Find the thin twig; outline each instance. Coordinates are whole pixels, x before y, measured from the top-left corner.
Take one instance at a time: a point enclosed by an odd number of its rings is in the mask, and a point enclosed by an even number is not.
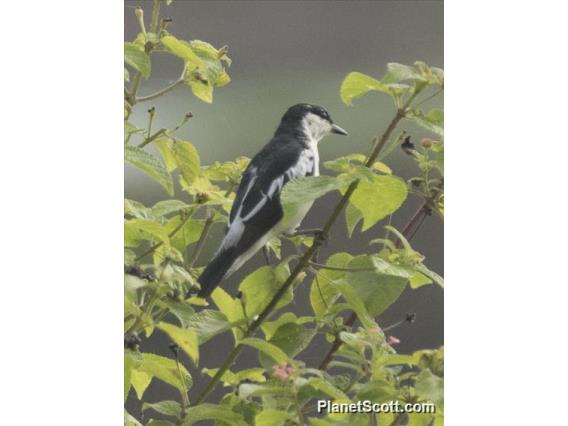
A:
[[[142,148],[150,143],[160,136],[166,134],[167,130],[168,129],[161,129],[157,131],[154,134],[147,138],[137,146],[140,148]]]
[[[148,101],[156,98],[161,96],[170,91],[184,82],[184,78],[180,78],[170,85],[150,95],[145,96],[136,98],[136,102],[139,103]]]

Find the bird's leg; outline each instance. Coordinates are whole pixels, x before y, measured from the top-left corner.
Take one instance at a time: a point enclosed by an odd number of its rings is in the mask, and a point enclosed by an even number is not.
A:
[[[266,245],[265,244],[262,248],[263,253],[265,258],[265,263],[266,261],[267,266],[271,266],[270,252],[268,246]]]

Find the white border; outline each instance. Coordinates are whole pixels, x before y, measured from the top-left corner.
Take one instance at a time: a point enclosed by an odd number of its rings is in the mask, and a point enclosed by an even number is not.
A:
[[[566,135],[558,125],[566,122],[567,107],[566,12],[562,2],[484,1],[464,2],[446,1],[445,8],[446,139],[447,143],[446,170],[445,282],[446,392],[446,424],[463,426],[485,424],[532,425],[558,424],[563,423],[567,375],[565,366],[567,282],[563,268],[566,263],[566,162],[568,157]]]
[[[123,422],[122,325],[122,230],[123,180],[122,116],[123,6],[121,2],[82,2],[58,0],[44,1],[7,2],[2,7],[2,64],[0,68],[2,85],[2,121],[0,181],[1,188],[1,306],[2,341],[1,360],[2,424],[112,425]]]

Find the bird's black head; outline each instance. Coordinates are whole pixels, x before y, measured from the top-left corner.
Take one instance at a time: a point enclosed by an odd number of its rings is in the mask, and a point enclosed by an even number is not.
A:
[[[342,128],[334,123],[329,114],[323,107],[306,103],[299,103],[289,108],[283,117],[280,125],[279,130],[291,129],[295,130],[299,130],[317,142],[330,133],[345,135],[348,133]]]

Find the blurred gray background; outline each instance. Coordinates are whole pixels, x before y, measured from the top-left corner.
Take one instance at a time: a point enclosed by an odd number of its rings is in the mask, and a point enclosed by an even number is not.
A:
[[[394,112],[391,100],[384,95],[373,93],[355,101],[353,108],[344,106],[339,97],[339,86],[349,71],[359,71],[380,78],[384,73],[388,62],[412,63],[418,59],[443,69],[443,1],[182,1],[178,0],[168,7],[162,7],[162,16],[174,18],[168,30],[179,38],[204,40],[218,47],[228,45],[233,64],[229,70],[232,80],[228,86],[215,90],[213,105],[203,103],[192,95],[189,88],[181,87],[153,101],[137,105],[130,121],[141,128],[147,125],[147,108],[157,107],[153,129],[175,126],[187,111],[195,115],[177,135],[191,141],[200,152],[202,164],[232,159],[241,155],[252,157],[270,138],[285,110],[296,102],[310,102],[324,106],[335,121],[349,131],[349,137],[330,136],[320,144],[321,162],[354,152],[367,153],[370,139],[383,131]],[[379,318],[379,324],[386,326],[403,318],[406,312],[415,312],[418,318],[414,324],[401,326],[391,332],[402,340],[397,350],[404,353],[423,348],[435,348],[443,343],[443,292],[437,286],[426,286],[415,291],[406,290],[401,298]],[[443,224],[437,216],[430,216],[412,241],[414,248],[426,256],[426,265],[443,275]],[[384,235],[382,223],[348,240],[343,217],[335,225],[328,247],[322,253],[321,260],[336,251],[366,252],[368,240]],[[125,197],[137,200],[149,205],[167,197],[165,191],[151,179],[131,167],[125,166]],[[147,95],[175,81],[181,70],[182,63],[169,55],[157,54],[152,57],[152,77],[143,83],[138,95]],[[231,335],[225,334],[212,340],[201,348],[201,368],[219,366],[233,343]],[[125,41],[134,39],[139,29],[134,13],[136,6],[144,9],[148,28],[152,1],[127,1],[125,5]],[[338,196],[331,194],[317,201],[303,224],[308,228],[322,226]],[[386,161],[397,175],[408,178],[419,174],[413,161],[397,150]],[[330,345],[320,336],[315,343],[298,357],[315,368]],[[309,286],[304,284],[296,292],[294,303],[286,308],[300,315],[311,313],[308,300]],[[233,293],[241,279],[264,262],[260,253],[229,280],[225,287]],[[401,229],[419,205],[419,201],[411,196],[393,219],[393,225]],[[177,399],[176,391],[155,381],[146,393],[147,400]],[[155,333],[152,338],[142,344],[142,350],[168,355],[167,340]],[[223,226],[216,226],[199,263],[205,263],[221,237]],[[252,352],[245,352],[239,357],[233,370],[254,366],[258,362]],[[409,132],[415,142],[428,134],[406,121],[398,127]],[[206,382],[199,370],[190,367],[195,383],[190,396],[200,390]],[[139,404],[131,397],[127,405],[132,414],[139,414]],[[423,107],[442,106],[442,98],[437,98]],[[178,190],[176,196],[183,200],[186,196]]]

